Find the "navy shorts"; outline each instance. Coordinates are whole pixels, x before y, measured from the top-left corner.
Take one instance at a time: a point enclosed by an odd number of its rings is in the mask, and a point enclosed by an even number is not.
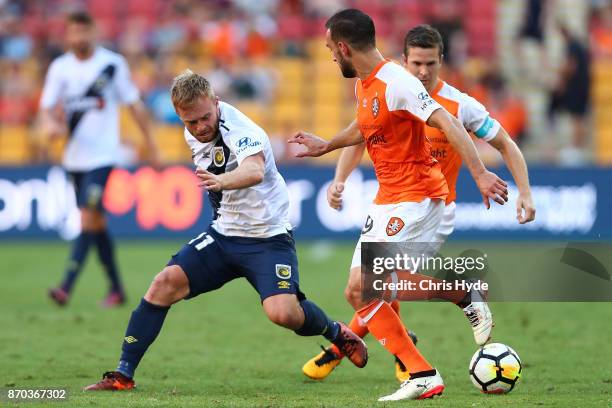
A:
[[[112,170],[112,166],[108,166],[100,168],[85,172],[70,172],[69,174],[75,188],[76,198],[78,208],[85,208],[94,209],[99,211],[103,211],[102,200],[105,187],[109,176]]]
[[[299,289],[299,279],[297,257],[293,237],[289,234],[282,234],[267,238],[253,238],[224,236],[211,228],[186,244],[172,257],[167,266],[178,264],[188,276],[190,291],[186,299],[218,289],[231,280],[242,277],[246,278],[259,294],[261,301],[270,296],[280,294],[296,294],[299,300],[306,299]]]

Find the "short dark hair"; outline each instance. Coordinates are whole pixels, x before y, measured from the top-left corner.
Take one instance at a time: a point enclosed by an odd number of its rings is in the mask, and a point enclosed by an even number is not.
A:
[[[95,24],[91,15],[85,11],[76,11],[67,15],[66,19],[67,23],[81,24],[89,26],[93,26]]]
[[[411,29],[406,35],[404,41],[404,47],[403,51],[407,55],[408,48],[414,47],[421,48],[438,48],[439,56],[443,56],[444,46],[442,37],[439,31],[430,25],[426,24],[421,24]]]
[[[330,31],[333,42],[344,41],[357,50],[367,50],[376,46],[375,33],[375,27],[373,21],[368,15],[357,9],[346,9],[338,12],[328,19],[325,25]]]

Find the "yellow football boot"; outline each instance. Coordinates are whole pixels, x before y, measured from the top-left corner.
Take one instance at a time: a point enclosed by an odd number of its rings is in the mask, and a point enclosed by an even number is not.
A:
[[[335,354],[330,347],[326,349],[322,347],[323,351],[308,361],[302,368],[303,373],[308,377],[314,380],[323,380],[339,365],[342,360],[342,358]]]
[[[399,358],[395,357],[395,373],[397,380],[401,383],[409,379],[410,375],[409,371],[406,368]],[[409,329],[408,334],[414,345],[418,344],[417,343],[418,339],[415,333]]]

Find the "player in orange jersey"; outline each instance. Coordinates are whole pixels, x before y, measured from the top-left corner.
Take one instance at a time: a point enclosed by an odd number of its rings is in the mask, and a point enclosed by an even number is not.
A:
[[[511,172],[517,186],[519,194],[516,202],[517,220],[521,225],[535,219],[535,209],[531,195],[526,163],[518,147],[496,120],[490,117],[484,106],[468,95],[460,91],[438,78],[443,56],[443,43],[439,32],[429,25],[420,25],[408,31],[404,43],[404,63],[409,72],[419,79],[433,98],[461,121],[466,129],[476,137],[489,143],[499,151]],[[432,144],[432,156],[439,161],[450,191],[442,220],[434,238],[434,242],[444,242],[454,229],[456,189],[456,183],[461,164],[461,157],[453,148],[444,134],[434,127],[426,126],[425,133]],[[342,206],[342,196],[345,181],[359,163],[366,145],[362,143],[343,149],[337,166],[335,179],[328,188],[327,196],[330,207],[338,209]],[[307,362],[302,369],[308,377],[320,380],[328,376],[342,359],[342,355],[331,346],[322,353]],[[460,304],[472,326],[476,342],[480,344],[487,341],[491,326],[475,312],[470,305]],[[368,333],[367,326],[361,325],[356,314],[352,321],[352,330],[361,336]],[[408,378],[408,372],[400,361],[396,361],[396,377],[402,382]],[[355,121],[344,131],[360,132]],[[395,302],[391,305],[395,311],[399,310],[399,303]]]
[[[357,9],[339,11],[327,21],[326,43],[345,78],[358,77],[355,91],[358,104],[357,120],[358,132],[347,129],[328,142],[312,134],[300,132],[290,138],[289,142],[302,144],[307,149],[298,156],[319,156],[339,148],[365,143],[374,164],[379,187],[361,238],[357,245],[345,294],[361,321],[388,351],[397,357],[408,370],[409,377],[396,392],[379,400],[390,400],[430,398],[443,392],[444,386],[441,376],[419,352],[409,338],[401,321],[388,303],[380,299],[367,302],[362,298],[360,250],[362,242],[380,241],[403,242],[432,242],[442,220],[448,188],[439,164],[431,155],[431,146],[425,135],[425,123],[442,131],[465,162],[475,180],[488,209],[490,198],[502,205],[507,199],[507,185],[483,166],[472,141],[461,123],[430,96],[420,81],[399,65],[384,59],[376,47],[374,26],[371,18]],[[450,291],[444,296],[458,304],[470,293]],[[414,279],[419,279],[419,274],[414,274]]]

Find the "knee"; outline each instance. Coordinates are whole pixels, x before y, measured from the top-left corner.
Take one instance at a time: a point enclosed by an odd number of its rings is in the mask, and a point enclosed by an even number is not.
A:
[[[274,310],[267,313],[268,318],[274,323],[280,326],[290,329],[297,330],[300,326],[298,317],[293,311],[287,310]]]
[[[102,230],[105,226],[105,222],[104,215],[100,212],[96,210],[88,209],[81,209],[81,230],[91,232],[96,232]]]
[[[270,321],[280,326],[293,330],[299,329],[304,324],[304,314],[302,309],[297,300],[293,297],[285,297],[288,295],[280,295],[280,297],[274,296],[264,300],[263,306],[266,314]]]
[[[183,271],[178,267],[174,265],[165,268],[159,273],[156,276],[150,286],[145,297],[146,300],[160,305],[168,306],[185,297],[189,291],[188,281]]]
[[[347,301],[356,311],[365,305],[362,298],[361,287],[360,283],[358,282],[349,281],[345,289],[344,294]]]

